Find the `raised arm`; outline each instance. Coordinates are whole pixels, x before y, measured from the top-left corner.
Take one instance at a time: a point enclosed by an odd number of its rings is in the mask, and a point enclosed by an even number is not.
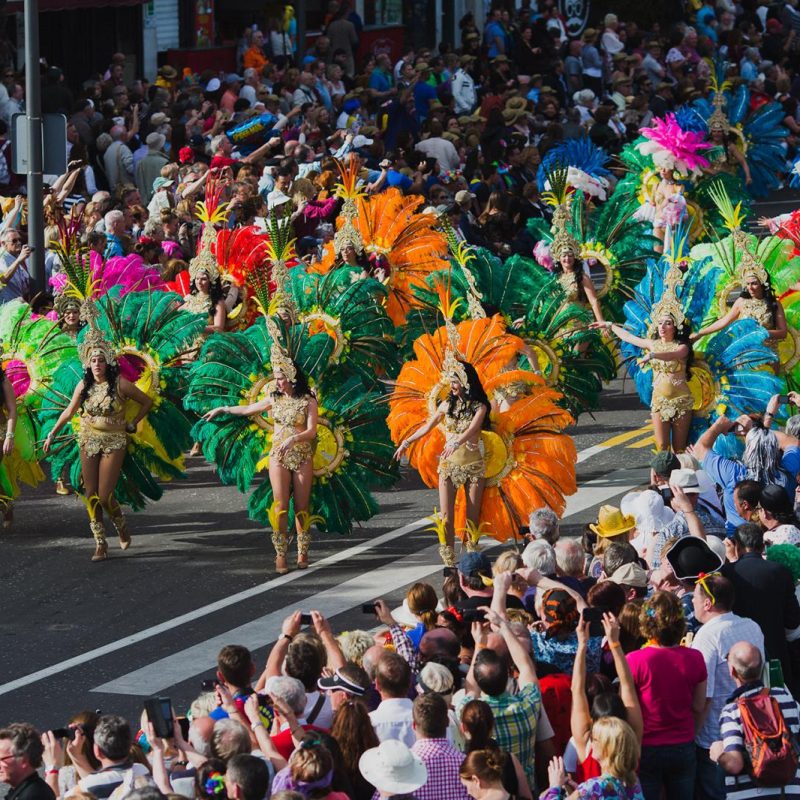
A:
[[[248,416],[268,411],[272,405],[272,400],[269,398],[265,398],[256,402],[245,405],[229,406],[220,406],[204,414],[202,418],[207,421],[212,420],[222,414],[229,414],[233,416]]]
[[[691,335],[691,340],[695,341],[705,336],[723,329],[734,322],[739,317],[741,309],[741,305],[738,298],[729,311],[724,316],[702,329]]]
[[[628,331],[622,326],[613,322],[594,322],[589,327],[593,329],[606,329],[618,337],[618,338],[644,350],[650,350],[653,344],[652,340],[636,336]]]
[[[570,718],[570,727],[578,757],[581,762],[586,758],[590,732],[592,723],[590,709],[586,693],[586,658],[589,634],[588,633],[588,623],[581,619],[576,630],[578,644],[573,667],[571,688],[572,696],[572,702]]]
[[[617,618],[609,613],[604,613],[602,621],[606,637],[613,660],[619,683],[620,696],[627,711],[626,720],[636,734],[640,743],[643,735],[643,721],[642,712],[631,671],[619,639],[620,627]]]
[[[693,446],[692,452],[696,459],[701,462],[708,453],[712,451],[714,444],[719,435],[725,433],[730,429],[731,423],[730,419],[723,414],[704,432]]]

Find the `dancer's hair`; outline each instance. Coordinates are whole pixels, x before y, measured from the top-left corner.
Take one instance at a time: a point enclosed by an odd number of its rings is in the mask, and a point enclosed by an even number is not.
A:
[[[465,388],[465,392],[464,399],[467,401],[478,402],[485,406],[486,412],[482,428],[488,430],[490,426],[490,420],[491,406],[487,395],[476,370],[473,365],[466,361],[462,361],[469,386]],[[456,403],[459,398],[455,393],[451,391],[448,396],[448,413],[453,414],[455,409]]]
[[[313,391],[311,389],[307,378],[305,374],[294,360],[292,360],[296,373],[295,379],[291,382],[293,386],[295,396],[299,397],[310,396],[315,396]],[[273,394],[278,395],[283,394],[276,388]]]

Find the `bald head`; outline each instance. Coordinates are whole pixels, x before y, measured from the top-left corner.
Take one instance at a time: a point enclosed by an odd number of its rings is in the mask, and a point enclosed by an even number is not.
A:
[[[760,679],[763,666],[762,658],[759,650],[753,645],[746,641],[740,641],[731,648],[728,654],[728,663],[733,679],[740,685]]]
[[[374,682],[378,663],[384,654],[388,652],[382,645],[374,645],[367,649],[362,657],[362,663],[363,667],[372,681]]]

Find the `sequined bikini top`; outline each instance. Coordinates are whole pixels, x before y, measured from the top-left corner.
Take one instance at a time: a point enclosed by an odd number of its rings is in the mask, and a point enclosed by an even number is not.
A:
[[[306,424],[308,413],[308,397],[294,397],[284,394],[277,394],[273,396],[272,411],[272,417],[276,426],[280,426],[297,428]]]
[[[88,395],[82,406],[82,411],[85,416],[96,417],[102,417],[117,421],[124,422],[124,410],[122,401],[117,390],[109,397],[107,381],[102,383],[95,383],[89,388]]]

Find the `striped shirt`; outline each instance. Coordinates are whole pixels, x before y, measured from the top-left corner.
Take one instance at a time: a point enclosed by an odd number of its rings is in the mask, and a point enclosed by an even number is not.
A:
[[[733,695],[730,701],[723,709],[720,716],[721,735],[725,752],[741,752],[747,760],[741,716],[737,702],[739,698],[755,696],[764,688],[760,681],[741,686]],[[800,768],[791,783],[784,787],[769,788],[757,787],[746,770],[736,776],[726,774],[726,800],[747,800],[751,798],[793,796],[800,796]],[[777,700],[787,726],[795,738],[800,734],[800,707],[788,690],[782,687],[773,687],[769,694]]]

